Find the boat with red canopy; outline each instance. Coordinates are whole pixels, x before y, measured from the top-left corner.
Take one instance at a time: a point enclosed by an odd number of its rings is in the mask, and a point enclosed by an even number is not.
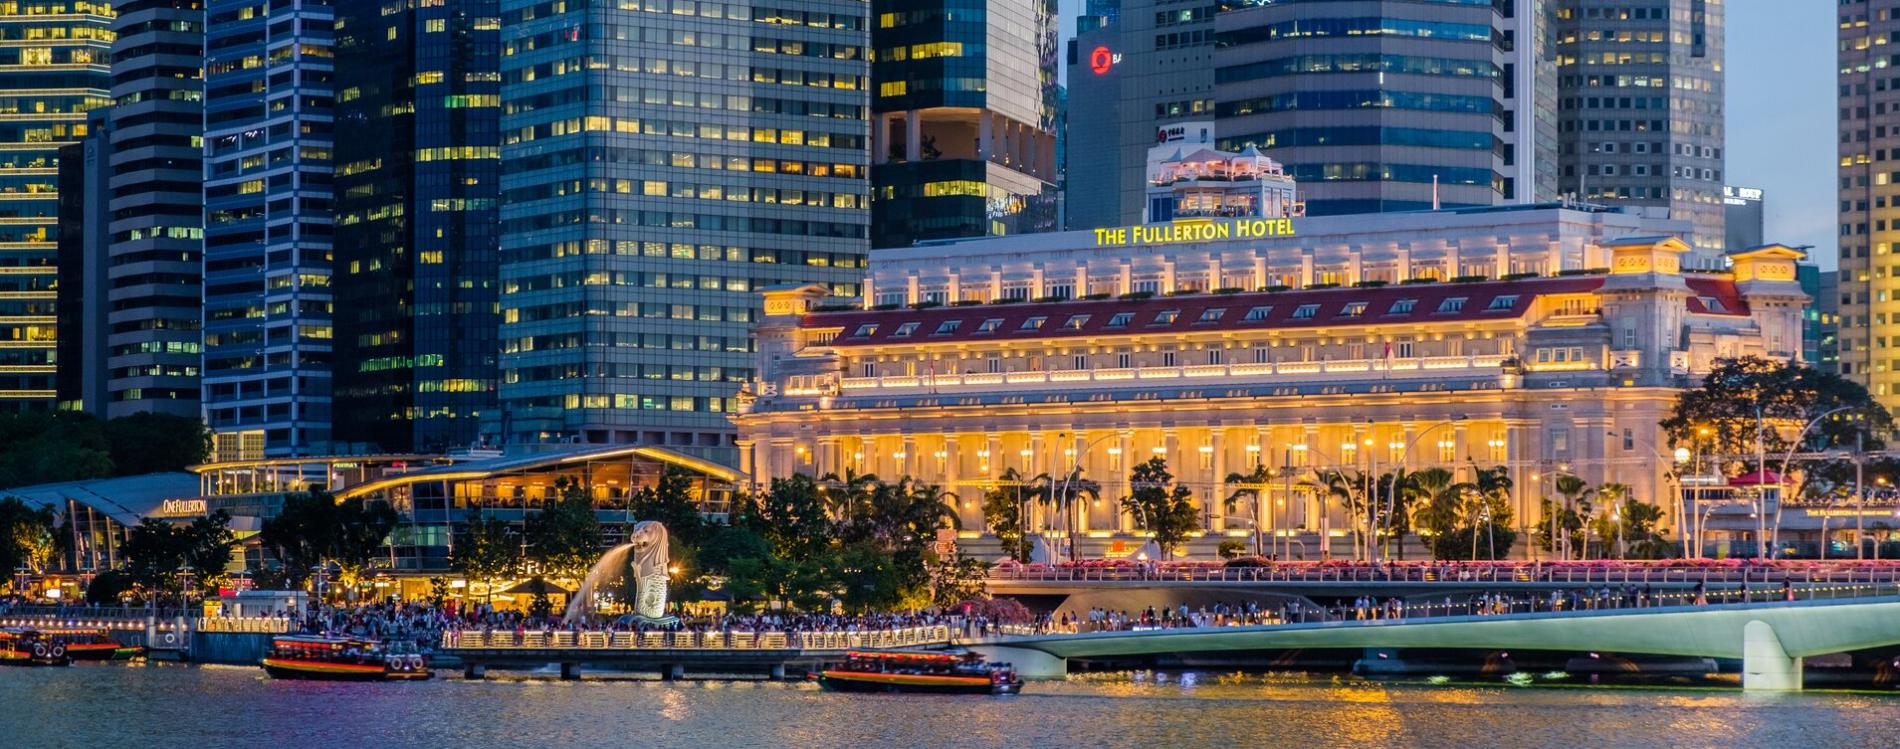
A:
[[[821,686],[828,690],[852,692],[907,692],[953,694],[1014,694],[1020,691],[1022,682],[1015,669],[1008,663],[988,664],[980,654],[969,652],[873,651],[850,651],[840,666],[825,670],[815,675]]]
[[[274,638],[270,650],[260,664],[272,678],[294,679],[360,681],[396,681],[429,679],[431,675],[426,658],[418,654],[398,654],[387,652],[380,643],[364,639],[298,635],[287,635]]]

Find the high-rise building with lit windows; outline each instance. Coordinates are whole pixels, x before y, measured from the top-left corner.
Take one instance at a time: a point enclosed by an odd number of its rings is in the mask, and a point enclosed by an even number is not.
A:
[[[1058,229],[1054,186],[1059,172],[1055,154],[1057,47],[1055,0],[876,0],[870,4],[875,21],[872,31],[872,247],[903,247],[919,241],[1044,232]]]
[[[1722,0],[1676,0],[1631,3],[1627,0],[1555,0],[1551,3],[1558,79],[1557,119],[1560,129],[1559,190],[1589,202],[1663,209],[1673,218],[1691,220],[1696,228],[1689,239],[1695,250],[1683,261],[1692,268],[1719,269],[1726,265],[1725,248],[1724,216],[1725,140],[1724,12]]]
[[[503,0],[502,7],[501,409],[492,423],[508,442],[614,442],[677,446],[715,457],[731,457],[733,430],[727,416],[754,367],[751,327],[760,310],[756,289],[780,283],[818,283],[848,296],[857,293],[867,246],[867,4],[861,0],[613,0]]]
[[[206,13],[204,413],[222,459],[303,454],[328,449],[330,429],[332,173],[332,12],[329,0],[210,0]]]
[[[336,4],[336,91],[334,316],[333,439],[347,449],[402,451],[465,447],[481,441],[480,420],[493,409],[496,395],[496,305],[500,19],[496,0],[400,2],[340,0]]]
[[[109,153],[106,286],[91,295],[107,307],[106,404],[85,407],[108,418],[147,412],[200,417],[201,318],[202,314],[204,8],[202,0],[129,0],[116,4],[111,67],[111,127]]]
[[[1900,243],[1900,124],[1893,115],[1900,110],[1900,85],[1895,85],[1894,67],[1900,60],[1890,53],[1888,41],[1900,34],[1900,0],[1852,0],[1838,3],[1838,191],[1839,255],[1838,276],[1833,289],[1823,291],[1829,302],[1836,302],[1838,337],[1835,342],[1839,373],[1865,385],[1880,404],[1900,414],[1900,304],[1900,273],[1891,272],[1896,243]]]
[[[55,395],[57,254],[59,201],[59,163],[61,148],[85,137],[87,111],[110,103],[111,4],[78,0],[0,3],[0,210],[0,326],[0,412],[52,407]]]

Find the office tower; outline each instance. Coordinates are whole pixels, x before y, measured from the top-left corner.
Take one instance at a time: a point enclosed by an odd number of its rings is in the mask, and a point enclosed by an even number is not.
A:
[[[1218,147],[1237,152],[1251,146],[1282,164],[1299,183],[1310,215],[1326,215],[1491,205],[1535,197],[1535,186],[1518,185],[1518,161],[1539,157],[1533,131],[1527,144],[1514,144],[1515,119],[1504,116],[1515,104],[1520,56],[1530,56],[1536,46],[1518,37],[1514,4],[1388,2],[1261,4],[1220,13],[1215,20],[1217,35],[1214,68]]]
[[[873,3],[872,124],[872,247],[903,247],[918,241],[1055,231],[1054,103],[1057,70],[1055,0],[879,0]]]
[[[1067,188],[1065,192],[1065,228],[1081,229],[1141,222],[1146,202],[1150,149],[1160,143],[1179,143],[1187,152],[1214,145],[1195,136],[1214,133],[1214,5],[1186,7],[1168,0],[1127,0],[1116,5],[1123,11],[1118,20],[1095,28],[1098,17],[1078,18],[1078,33],[1069,46],[1070,123],[1065,142]]]
[[[1723,186],[1725,246],[1731,249],[1742,249],[1762,245],[1765,239],[1764,191],[1760,188]]]
[[[59,169],[62,150],[87,134],[87,111],[110,104],[111,6],[104,4],[0,3],[0,121],[0,197],[0,261],[8,269],[0,278],[0,412],[50,408],[55,398],[57,258],[60,202]]]
[[[1900,227],[1900,190],[1896,190],[1895,172],[1900,170],[1900,150],[1887,147],[1900,139],[1900,126],[1891,115],[1900,110],[1900,88],[1893,87],[1884,42],[1900,31],[1900,0],[1858,0],[1838,5],[1838,190],[1839,194],[1838,353],[1839,373],[1864,384],[1882,405],[1900,414],[1900,356],[1889,344],[1900,345],[1894,325],[1900,325],[1900,315],[1886,303],[1900,293],[1900,274],[1886,273]]]
[[[267,11],[255,0],[210,0],[206,7],[205,264],[203,408],[220,459],[306,454],[327,449],[330,435],[332,168],[333,132],[332,11],[328,0],[276,0]]]
[[[753,378],[751,326],[759,308],[758,288],[779,283],[822,283],[844,297],[858,293],[867,238],[866,4],[856,0],[804,0],[772,8],[714,3],[621,2],[617,6],[509,0],[502,3],[503,143],[501,409],[492,422],[509,442],[626,442],[685,447],[730,458],[733,430],[727,419],[741,384]]]
[[[1809,296],[1811,301],[1802,311],[1802,361],[1824,371],[1834,371],[1838,364],[1837,342],[1838,338],[1837,304],[1827,301],[1838,294],[1838,271],[1823,271],[1816,265],[1805,261],[1796,265],[1797,279],[1803,292]]]
[[[117,4],[113,25],[110,155],[107,282],[100,301],[107,305],[107,385],[103,409],[88,403],[87,409],[111,418],[145,411],[197,418],[200,414],[203,182],[202,172],[204,12],[199,0],[131,0]]]
[[[110,239],[108,235],[110,162],[110,106],[102,106],[88,112],[86,137],[60,148],[58,171],[59,189],[56,312],[59,331],[55,384],[57,409],[102,414],[107,401],[108,307],[103,298],[110,283],[107,273]]]
[[[1555,0],[1552,6],[1558,70],[1558,115],[1561,145],[1559,190],[1590,202],[1665,208],[1672,218],[1692,220],[1695,228],[1690,242],[1696,250],[1683,260],[1689,268],[1723,268],[1724,100],[1722,3],[1718,0],[1674,0],[1664,3],[1633,4],[1622,0]]]
[[[496,392],[496,308],[500,24],[495,0],[397,4],[368,0],[345,0],[336,4],[336,169],[334,439],[349,449],[438,450],[481,442],[480,419],[492,411]]]

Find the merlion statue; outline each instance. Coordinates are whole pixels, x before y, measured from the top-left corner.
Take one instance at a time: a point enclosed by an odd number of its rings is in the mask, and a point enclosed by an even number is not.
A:
[[[650,623],[671,623],[677,619],[666,615],[666,601],[669,572],[668,534],[662,523],[643,521],[634,525],[626,542],[608,550],[588,573],[566,608],[564,620],[573,621],[583,616],[592,608],[594,596],[603,584],[632,582],[632,605],[635,620]]]

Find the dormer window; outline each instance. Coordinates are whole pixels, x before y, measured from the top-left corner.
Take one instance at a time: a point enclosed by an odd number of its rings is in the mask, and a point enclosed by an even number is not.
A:
[[[874,323],[866,323],[859,326],[853,334],[853,338],[865,338],[874,335],[879,326]]]
[[[1304,304],[1296,308],[1292,314],[1292,319],[1301,320],[1313,319],[1316,315],[1320,305],[1316,304]]]
[[[1493,299],[1487,309],[1487,311],[1508,311],[1514,309],[1519,297],[1516,295],[1501,295]]]
[[[1037,331],[1043,326],[1047,319],[1047,316],[1034,316],[1025,319],[1019,328],[1019,331]]]
[[[892,333],[892,337],[897,338],[910,337],[921,324],[917,322],[906,322],[899,325]]]
[[[1090,315],[1084,314],[1070,316],[1062,325],[1063,330],[1077,331],[1082,330],[1084,326],[1090,318]]]
[[[1465,307],[1467,301],[1467,297],[1452,297],[1444,300],[1437,309],[1435,313],[1445,314],[1462,312]]]
[[[1224,316],[1225,308],[1208,308],[1203,311],[1195,323],[1200,324],[1204,324],[1217,322]]]
[[[1258,322],[1265,321],[1271,313],[1273,306],[1257,306],[1249,309],[1243,318],[1243,322]]]
[[[1362,317],[1369,303],[1364,302],[1350,302],[1340,312],[1340,317]]]
[[[989,318],[984,320],[974,332],[977,333],[994,333],[999,329],[1003,321],[1003,318]]]
[[[947,320],[940,323],[932,335],[948,335],[955,332],[960,325],[961,320]]]
[[[1121,312],[1115,314],[1106,322],[1104,327],[1109,328],[1125,328],[1132,322],[1133,312]]]
[[[1401,299],[1394,302],[1387,314],[1395,315],[1412,313],[1417,303],[1417,299]]]
[[[1149,324],[1151,326],[1161,326],[1174,324],[1178,319],[1180,312],[1178,309],[1160,311]]]
[[[1727,308],[1722,303],[1718,298],[1710,296],[1699,296],[1698,299],[1702,304],[1707,312],[1719,314],[1728,312]]]

